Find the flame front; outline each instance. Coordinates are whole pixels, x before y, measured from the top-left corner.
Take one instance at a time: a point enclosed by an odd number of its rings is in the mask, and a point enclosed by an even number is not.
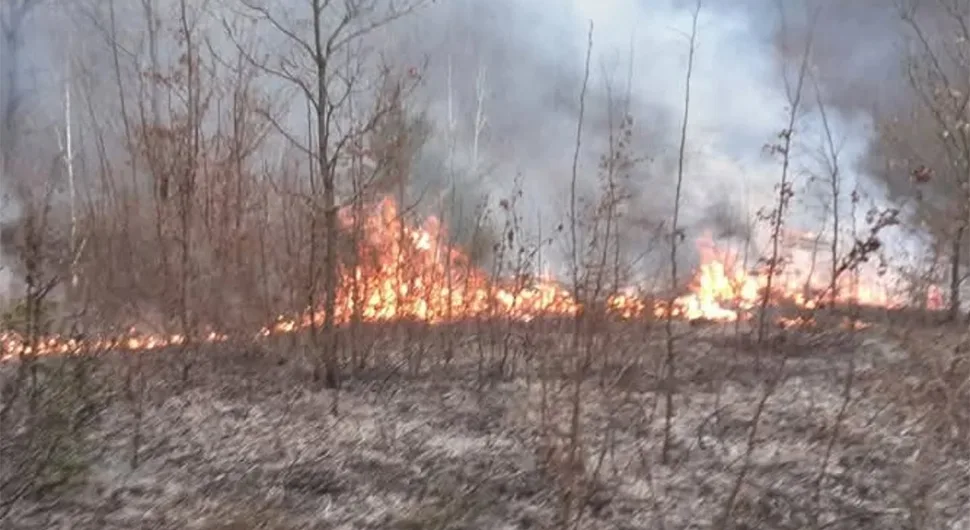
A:
[[[692,284],[692,292],[678,299],[676,305],[683,307],[685,316],[690,320],[703,319],[723,321],[734,321],[741,317],[743,312],[751,309],[758,302],[760,289],[765,286],[759,279],[748,274],[741,268],[736,265],[736,260],[724,252],[719,252],[713,241],[708,235],[698,240],[698,249],[701,255],[701,264]]]
[[[379,203],[376,215],[364,217],[358,228],[362,239],[352,263],[341,267],[333,319],[335,325],[345,324],[356,318],[368,322],[412,320],[434,324],[491,316],[500,316],[522,320],[529,320],[539,315],[574,315],[580,307],[567,290],[555,282],[542,279],[518,285],[513,282],[493,282],[485,272],[475,267],[467,256],[446,244],[438,220],[431,216],[419,227],[409,226],[401,220],[396,202],[386,198]],[[262,335],[294,331],[324,322],[324,310],[316,310],[294,318],[280,318],[276,323],[261,330]],[[348,231],[353,232],[355,218],[347,209],[340,214],[341,222]]]
[[[626,294],[616,295],[610,299],[609,306],[612,311],[625,318],[640,316],[650,310],[655,317],[662,318],[668,315],[687,320],[705,320],[731,322],[745,318],[750,310],[758,303],[765,283],[762,279],[745,271],[729,253],[720,251],[709,236],[705,236],[696,241],[702,262],[690,281],[688,294],[676,297],[672,302],[662,301],[649,306],[636,297]]]
[[[750,271],[738,263],[737,256],[718,248],[709,235],[703,235],[696,243],[702,261],[689,283],[689,293],[675,298],[669,312],[673,316],[690,320],[705,320],[731,322],[750,318],[754,309],[760,305],[769,287],[768,274],[764,271]],[[769,303],[781,301],[806,309],[813,309],[821,302],[831,301],[831,289],[828,281],[820,275],[802,274],[782,269],[772,278]],[[901,307],[905,302],[891,295],[869,276],[856,280],[847,273],[838,277],[835,302],[839,304],[851,303],[873,307]],[[627,293],[612,296],[609,306],[612,311],[626,318],[641,316],[650,309],[657,318],[667,316],[669,303],[659,302],[650,308],[639,299]],[[942,308],[942,296],[937,286],[930,286],[926,305],[930,309]],[[787,328],[794,320],[784,318],[778,322]]]
[[[353,321],[370,322],[412,320],[433,324],[496,317],[528,321],[540,316],[574,316],[581,308],[568,289],[547,278],[511,280],[494,278],[474,265],[468,256],[446,244],[439,221],[431,216],[420,226],[410,226],[402,220],[397,204],[391,199],[383,199],[372,214],[355,217],[349,208],[339,211],[339,219],[346,233],[359,235],[355,253],[340,265],[332,324],[339,326]],[[708,235],[697,240],[702,263],[692,277],[689,292],[670,301],[652,302],[632,292],[615,293],[606,300],[607,311],[619,318],[630,319],[650,315],[690,320],[734,321],[746,319],[759,304],[768,284],[766,275],[746,271],[733,255],[719,250]],[[187,343],[185,336],[142,334],[132,330],[120,337],[77,340],[56,336],[46,337],[29,346],[14,332],[0,332],[0,359],[24,353],[43,354],[105,349],[150,350]],[[295,332],[324,322],[324,311],[309,309],[296,316],[281,316],[255,334],[259,337]],[[815,301],[806,295],[805,280],[775,276],[771,296],[811,308]],[[889,299],[867,285],[853,285],[852,290],[861,304],[890,305]],[[230,337],[214,331],[193,341],[197,342],[224,342]]]
[[[374,215],[363,215],[358,226],[350,209],[340,210],[339,218],[347,234],[357,233],[360,240],[353,258],[340,265],[333,319],[334,326],[344,325],[356,319],[362,322],[374,322],[412,320],[435,324],[480,318],[497,317],[528,321],[541,315],[574,316],[580,307],[569,291],[556,282],[545,278],[515,281],[495,279],[474,265],[468,256],[445,244],[439,221],[431,216],[420,226],[409,226],[402,220],[396,203],[388,198],[377,204]],[[133,329],[119,337],[78,340],[57,336],[44,337],[33,345],[25,344],[24,338],[10,331],[0,333],[0,359],[23,353],[50,354],[116,348],[131,350],[150,350],[184,344],[186,339],[180,335],[141,334]],[[316,307],[294,316],[282,315],[256,333],[257,337],[291,333],[324,323],[325,312]],[[221,342],[229,339],[223,334],[212,332],[194,342]]]

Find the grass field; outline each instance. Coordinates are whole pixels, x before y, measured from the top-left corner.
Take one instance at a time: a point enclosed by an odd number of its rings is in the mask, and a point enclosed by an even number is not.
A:
[[[966,409],[968,356],[953,351],[953,329],[875,326],[855,334],[835,328],[777,331],[761,346],[732,324],[679,326],[677,379],[668,384],[660,375],[665,352],[662,332],[620,323],[598,331],[588,347],[596,354],[583,366],[578,429],[574,429],[575,355],[564,323],[493,324],[433,330],[390,325],[365,328],[367,365],[347,376],[339,395],[312,381],[308,347],[299,336],[282,338],[256,346],[216,345],[202,350],[104,354],[94,372],[111,384],[88,440],[84,471],[55,491],[19,500],[6,516],[4,528],[124,529],[469,528],[824,528],[828,529],[965,528],[970,516],[970,412]],[[673,393],[670,461],[661,463],[666,391]],[[563,455],[575,446],[578,457],[566,465]],[[191,359],[190,377],[184,382],[178,375]],[[561,506],[576,505],[564,523]]]

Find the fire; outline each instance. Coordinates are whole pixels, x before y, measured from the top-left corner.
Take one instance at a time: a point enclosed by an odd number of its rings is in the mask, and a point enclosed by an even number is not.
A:
[[[346,234],[358,234],[356,252],[340,264],[332,323],[338,327],[354,321],[373,322],[410,320],[434,324],[495,317],[529,321],[541,315],[572,316],[581,310],[580,305],[564,286],[546,277],[499,279],[476,267],[467,255],[447,245],[439,220],[431,216],[418,227],[405,223],[394,200],[384,199],[371,211],[355,212],[345,208],[338,213]],[[747,319],[760,302],[767,285],[766,275],[749,271],[737,263],[736,257],[720,250],[708,235],[697,241],[702,263],[691,279],[689,292],[670,301],[652,302],[632,291],[617,292],[606,300],[607,311],[619,318],[630,319],[650,314],[659,317],[671,316],[688,320],[736,321]],[[47,354],[111,349],[150,350],[187,344],[186,336],[178,335],[140,334],[134,329],[116,338],[75,339],[58,336],[46,337],[29,346],[14,332],[0,332],[0,359],[24,353]],[[297,315],[280,317],[255,333],[256,338],[291,333],[324,323],[324,311],[312,308]],[[810,308],[815,301],[805,295],[805,280],[795,281],[776,276],[771,295]],[[858,286],[859,302],[886,305],[888,300],[867,286]],[[229,341],[226,335],[213,331],[192,341],[210,343]]]
[[[80,351],[103,351],[117,348],[134,351],[147,351],[185,344],[185,336],[178,334],[169,335],[140,333],[132,328],[125,333],[114,337],[97,338],[88,340],[63,337],[58,334],[42,338],[33,345],[26,344],[23,338],[17,333],[8,331],[0,333],[0,359],[23,354],[47,355],[54,354],[68,354]],[[226,334],[211,332],[199,338],[198,342],[209,343],[226,342],[229,338]]]
[[[540,315],[570,316],[576,314],[580,307],[569,291],[549,278],[509,280],[496,279],[474,265],[468,256],[447,245],[438,219],[430,217],[420,226],[411,226],[404,222],[394,200],[386,199],[378,203],[374,214],[362,216],[358,234],[361,239],[353,258],[340,265],[333,319],[334,326],[345,325],[356,319],[362,322],[377,322],[410,320],[436,324],[480,318],[498,317],[529,321]],[[13,331],[0,334],[0,359],[25,353],[39,355],[120,348],[130,350],[150,350],[185,344],[185,337],[178,335],[141,334],[131,330],[119,337],[79,340],[56,336],[46,337],[31,346]],[[255,333],[257,338],[296,332],[324,324],[325,312],[321,309],[309,309],[295,316],[281,316]],[[347,233],[354,233],[355,219],[351,209],[343,209],[338,216]],[[194,342],[212,343],[228,340],[226,335],[212,332]]]
[[[689,320],[705,320],[731,322],[746,318],[748,312],[756,306],[765,283],[763,279],[748,273],[736,263],[736,259],[728,253],[720,251],[709,236],[703,236],[697,243],[701,258],[701,264],[690,282],[690,293],[674,298],[672,305],[668,302],[657,302],[649,311],[658,318],[667,316],[668,312],[672,316]],[[623,317],[628,318],[644,314],[649,308],[642,301],[627,294],[611,297],[608,305],[613,311]]]
[[[759,293],[764,283],[758,278],[747,274],[729,254],[719,251],[710,237],[706,236],[699,239],[698,246],[701,256],[701,264],[693,282],[693,292],[678,299],[678,305],[683,306],[686,318],[693,320],[699,319],[733,321],[742,317],[743,312],[752,309],[759,299]]]
[[[702,261],[689,283],[689,292],[675,299],[669,313],[673,316],[690,320],[704,320],[730,322],[749,319],[754,311],[761,303],[768,284],[768,274],[762,270],[748,270],[738,263],[738,256],[717,247],[710,235],[703,235],[696,243]],[[831,302],[831,288],[828,280],[821,275],[804,274],[783,268],[772,280],[769,302],[774,303],[781,301],[803,309],[815,309],[820,302]],[[843,274],[837,280],[835,302],[841,304],[852,303],[863,306],[892,308],[902,306],[905,302],[890,294],[868,275],[856,280],[851,274]],[[621,294],[610,298],[609,308],[624,318],[645,314],[648,309],[658,318],[668,315],[668,303],[660,302],[649,308],[640,300],[627,294]],[[928,297],[928,307],[937,308],[942,305],[939,289],[932,285]],[[804,327],[805,319],[782,319],[777,322],[783,327]]]
[[[389,198],[379,202],[376,215],[366,216],[359,227],[363,243],[359,245],[352,264],[341,267],[333,320],[336,325],[345,324],[356,318],[367,322],[414,320],[435,324],[493,315],[529,320],[540,314],[573,315],[580,307],[567,290],[555,282],[545,279],[520,283],[492,281],[488,274],[474,266],[466,255],[447,245],[437,217],[430,217],[419,227],[408,226],[401,218],[396,203]],[[294,331],[324,322],[324,311],[318,310],[296,318],[282,319],[261,331],[262,335]],[[345,229],[353,229],[354,218],[350,210],[343,210],[340,217]]]

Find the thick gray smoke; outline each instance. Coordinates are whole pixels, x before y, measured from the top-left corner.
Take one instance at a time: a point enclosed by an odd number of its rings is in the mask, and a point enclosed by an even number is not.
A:
[[[466,167],[477,97],[483,95],[487,124],[479,148],[489,173],[463,182],[462,189],[474,192],[508,190],[515,176],[520,174],[533,223],[542,218],[545,232],[564,220],[588,25],[594,23],[592,68],[580,172],[586,192],[594,187],[597,157],[607,149],[607,86],[618,101],[630,90],[630,112],[636,119],[634,144],[637,154],[648,158],[633,174],[637,211],[655,223],[669,219],[676,175],[677,142],[684,101],[684,81],[693,1],[632,2],[616,0],[535,1],[497,0],[458,0],[433,8],[414,21],[414,37],[409,41],[430,57],[430,70],[425,88],[431,115],[441,129],[449,114],[457,115]],[[772,206],[780,171],[778,160],[765,155],[761,146],[774,142],[786,123],[787,102],[783,88],[783,72],[793,77],[800,57],[790,55],[791,50],[802,51],[809,11],[799,2],[785,2],[783,20],[777,1],[707,2],[701,14],[692,88],[682,222],[690,239],[710,230],[715,235],[746,224],[759,209]],[[894,64],[893,31],[886,18],[866,16],[876,9],[861,5],[824,10],[813,67],[828,101],[834,133],[844,145],[842,153],[847,182],[857,181],[877,195],[881,187],[855,169],[871,140],[870,100],[862,97],[879,76],[890,76]],[[807,114],[798,125],[803,168],[812,166],[807,153],[822,142],[822,129],[817,117]],[[793,225],[802,229],[818,228],[817,210],[811,204],[793,209]],[[838,35],[845,27],[832,21],[868,21],[851,38]],[[419,173],[433,189],[443,186],[442,172]],[[484,79],[484,93],[476,91],[476,80]],[[806,89],[806,110],[815,98]],[[447,107],[450,70],[452,106]],[[804,184],[806,175],[794,175],[794,182]],[[859,12],[851,19],[844,12]]]
[[[616,121],[626,105],[634,118],[633,155],[644,159],[630,177],[635,199],[631,208],[642,223],[642,232],[629,235],[634,245],[651,246],[650,232],[670,217],[677,162],[677,146],[682,109],[692,0],[636,2],[621,0],[453,0],[438,2],[397,24],[380,50],[393,62],[429,65],[414,106],[424,111],[435,131],[418,159],[411,194],[439,199],[454,184],[460,216],[471,217],[475,205],[485,199],[493,205],[510,194],[517,180],[524,190],[520,205],[527,229],[549,235],[565,218],[589,20],[594,24],[592,61],[579,171],[581,192],[591,193],[596,187],[597,161],[607,148],[609,103]],[[793,75],[812,7],[822,6],[813,65],[831,109],[832,127],[842,143],[847,180],[862,182],[874,192],[880,188],[853,164],[867,152],[871,139],[872,101],[892,102],[892,79],[898,79],[897,29],[892,9],[880,0],[785,2],[784,19],[777,0],[706,1],[701,14],[691,98],[682,222],[689,240],[708,231],[716,236],[736,232],[773,201],[781,167],[762,151],[787,124],[782,74]],[[58,73],[65,49],[85,57],[87,90],[99,95],[110,94],[111,61],[105,50],[107,2],[82,1],[73,44],[31,37],[22,47],[23,71],[48,73],[31,80],[32,109],[60,108]],[[120,38],[131,46],[124,52],[143,57],[145,53],[143,12],[137,4],[115,3]],[[50,0],[42,9],[32,35],[47,37],[50,28],[64,23],[59,2]],[[223,19],[243,10],[231,0],[206,4],[213,18],[205,25],[218,34]],[[805,152],[822,140],[818,119],[807,114],[797,129]],[[800,203],[792,223],[804,229],[817,228],[817,207]],[[291,0],[273,5],[274,12],[292,11],[294,21],[307,15],[306,2]],[[92,103],[99,114],[116,116],[118,103],[109,98]],[[160,1],[159,16],[172,14],[170,2]],[[815,200],[803,192],[796,200],[809,203]],[[279,41],[278,36],[261,39],[262,44]],[[476,114],[482,117],[476,142]],[[138,60],[123,67],[131,74]],[[803,183],[808,177],[797,173],[796,182]]]

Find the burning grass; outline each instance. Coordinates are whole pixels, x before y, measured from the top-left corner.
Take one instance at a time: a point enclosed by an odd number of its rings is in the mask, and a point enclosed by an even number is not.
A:
[[[569,317],[596,309],[583,306],[568,288],[550,278],[521,271],[512,278],[476,267],[465,253],[446,244],[447,239],[438,219],[432,216],[417,224],[404,221],[394,200],[386,198],[376,204],[360,219],[355,219],[348,208],[341,211],[339,218],[345,231],[359,233],[355,249],[340,267],[333,322],[339,327],[355,322],[419,321],[434,325],[484,319],[508,319],[525,322],[538,318]],[[668,313],[679,320],[728,322],[749,319],[762,302],[768,283],[765,271],[746,268],[739,262],[737,254],[718,247],[708,235],[696,241],[702,261],[682,293],[663,297],[633,288],[621,289],[596,302],[612,317],[623,319],[665,318]],[[232,339],[246,342],[268,336],[293,333],[323,324],[325,315],[319,307],[309,307],[297,313],[281,315],[257,329],[231,336],[222,330],[205,328],[194,334],[145,332],[134,327],[122,333],[100,334],[85,338],[53,334],[33,338],[16,329],[0,330],[0,360],[24,353],[45,354],[100,350],[119,347],[136,351],[158,349],[187,343],[218,343]],[[835,300],[827,291],[831,286],[810,277],[794,276],[775,277],[770,298],[771,305],[787,305],[812,311],[822,301],[878,307],[895,307],[901,303],[876,285],[842,276]],[[802,324],[788,319],[785,324]]]
[[[31,343],[14,331],[2,336],[5,355],[57,353],[29,360],[41,370],[81,358],[93,362],[98,382],[98,422],[82,432],[87,450],[74,480],[35,492],[11,505],[10,528],[514,528],[544,528],[564,515],[563,506],[577,507],[563,525],[591,528],[687,527],[732,528],[925,528],[957,522],[965,505],[967,417],[955,403],[966,396],[966,371],[961,364],[930,362],[914,352],[925,343],[893,337],[878,324],[891,304],[874,298],[866,308],[862,288],[822,311],[803,282],[776,281],[768,309],[777,324],[766,341],[753,341],[750,321],[764,295],[763,275],[741,268],[731,256],[702,243],[703,262],[685,291],[666,297],[625,290],[584,306],[565,287],[543,277],[506,277],[475,268],[462,252],[442,246],[441,229],[433,218],[418,226],[403,224],[392,201],[383,201],[363,222],[364,243],[342,266],[334,318],[344,381],[339,393],[321,390],[315,377],[322,346],[306,330],[324,319],[317,307],[280,318],[240,335],[207,329],[196,337],[129,332],[114,336],[44,336]],[[674,459],[661,463],[666,396],[673,401],[670,429]],[[73,405],[52,399],[54,420],[72,422]],[[674,376],[663,375],[670,339],[677,344]],[[10,377],[26,374],[13,363],[0,364]],[[672,337],[665,336],[659,321],[672,316]],[[343,224],[359,223],[342,212]]]
[[[381,324],[368,328],[370,361],[345,383],[336,417],[330,414],[335,395],[315,389],[301,353],[307,344],[284,337],[245,350],[227,343],[187,352],[155,351],[137,357],[107,355],[99,368],[120,383],[138,359],[141,401],[116,396],[92,436],[100,449],[84,479],[56,496],[31,499],[10,516],[8,528],[402,528],[547,528],[555,518],[567,482],[555,459],[569,439],[573,351],[565,331],[569,322],[531,321],[447,327],[450,338],[415,326]],[[930,412],[943,409],[946,393],[904,390],[917,360],[935,352],[917,349],[877,327],[860,332],[783,330],[760,347],[730,326],[677,327],[681,354],[675,390],[674,459],[666,466],[658,461],[663,415],[662,336],[618,321],[596,334],[600,352],[585,372],[580,432],[582,528],[718,527],[727,497],[743,475],[727,528],[944,528],[968,518],[967,447]],[[196,356],[199,367],[187,388],[170,376],[175,354]],[[132,435],[137,423],[140,439],[138,467],[132,468]],[[956,374],[942,388],[960,390]],[[954,408],[953,425],[967,424]],[[446,361],[448,342],[459,352]],[[761,356],[762,370],[754,370],[754,354]],[[756,411],[763,404],[754,435]]]

